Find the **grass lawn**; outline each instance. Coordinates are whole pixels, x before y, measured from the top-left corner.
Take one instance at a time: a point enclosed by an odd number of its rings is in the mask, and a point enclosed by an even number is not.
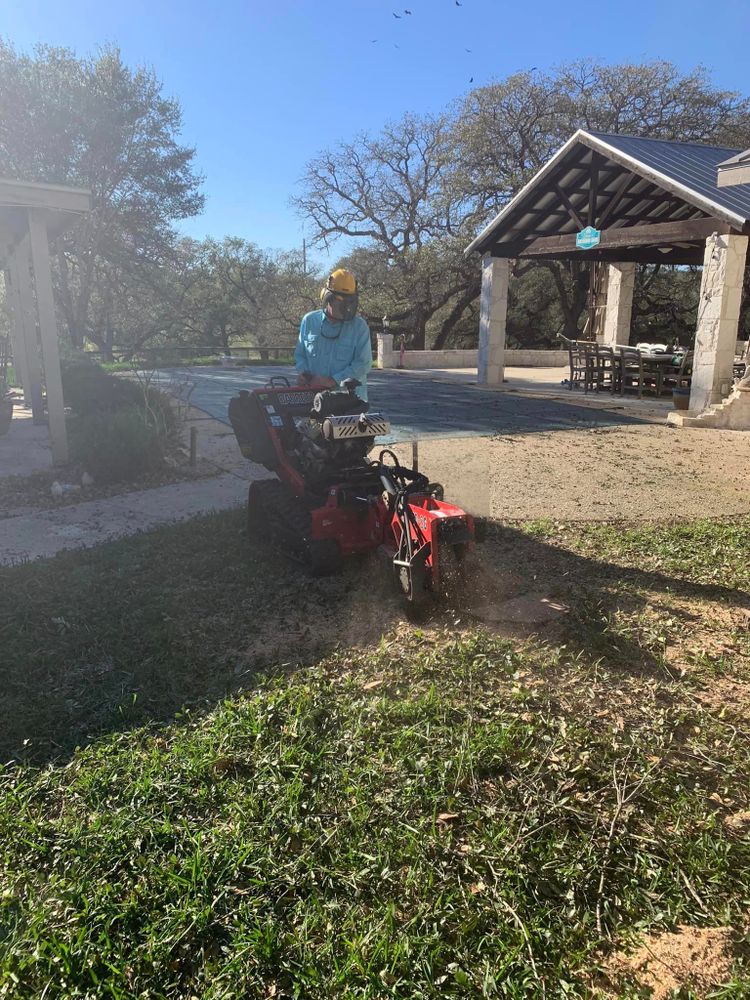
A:
[[[541,589],[571,609],[538,635],[504,632],[477,621],[471,600],[415,624],[407,622],[373,561],[351,566],[338,578],[315,582],[244,540],[241,513],[229,513],[0,573],[0,643],[4,683],[0,727],[0,864],[0,997],[222,998],[647,996],[635,980],[615,979],[607,958],[650,934],[679,926],[729,928],[731,968],[713,991],[686,984],[681,997],[750,997],[747,937],[750,907],[750,676],[748,519],[664,527],[578,526],[541,522],[494,529],[480,560],[519,591]]]

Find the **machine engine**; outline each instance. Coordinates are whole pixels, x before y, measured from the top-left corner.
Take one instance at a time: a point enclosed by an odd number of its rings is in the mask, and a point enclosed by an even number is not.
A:
[[[331,473],[339,474],[348,469],[361,468],[377,436],[387,434],[391,425],[383,414],[367,412],[367,404],[355,394],[356,385],[352,385],[343,390],[326,390],[315,395],[310,416],[296,422],[297,438],[296,447],[291,450],[290,456],[297,464],[303,474],[317,480],[323,479]]]

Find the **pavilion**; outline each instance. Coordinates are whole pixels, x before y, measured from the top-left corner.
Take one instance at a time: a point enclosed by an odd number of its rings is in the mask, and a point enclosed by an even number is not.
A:
[[[719,184],[719,168],[730,170],[729,161],[745,164],[741,151],[698,144],[607,134],[578,130],[469,245],[465,252],[483,254],[479,349],[479,382],[486,384],[503,383],[509,265],[512,259],[583,260],[607,264],[606,303],[602,340],[611,345],[628,344],[636,263],[703,265],[697,322],[690,409],[697,413],[722,400],[731,389],[750,221],[750,183]]]
[[[4,270],[6,295],[10,308],[11,345],[15,368],[23,390],[25,404],[31,407],[35,422],[48,422],[53,461],[57,464],[66,463],[68,455],[60,366],[58,336],[50,268],[49,242],[91,209],[91,195],[87,190],[0,178],[0,269]]]

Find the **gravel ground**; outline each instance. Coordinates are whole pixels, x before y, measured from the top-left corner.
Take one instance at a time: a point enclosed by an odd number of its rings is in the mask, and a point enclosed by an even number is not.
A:
[[[446,496],[475,514],[504,519],[530,519],[550,517],[563,520],[651,520],[733,515],[750,512],[750,433],[701,429],[677,429],[662,425],[634,426],[552,431],[484,438],[432,440],[419,442],[419,468],[446,488]],[[411,460],[411,446],[401,445],[395,449],[403,461]]]

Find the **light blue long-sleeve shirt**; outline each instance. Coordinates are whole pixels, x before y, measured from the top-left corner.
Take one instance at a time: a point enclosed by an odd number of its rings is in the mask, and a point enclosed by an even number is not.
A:
[[[317,375],[333,378],[338,383],[350,377],[360,381],[361,385],[357,390],[358,396],[367,402],[367,374],[372,366],[372,351],[369,327],[363,317],[358,315],[344,323],[332,323],[326,316],[324,310],[316,310],[305,315],[301,321],[299,338],[295,351],[295,368],[300,373],[307,371]]]

